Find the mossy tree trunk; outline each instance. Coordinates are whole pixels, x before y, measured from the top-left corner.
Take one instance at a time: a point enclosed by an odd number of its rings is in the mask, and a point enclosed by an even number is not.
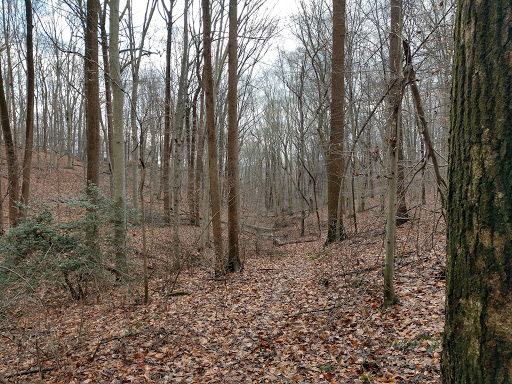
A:
[[[443,344],[442,371],[444,383],[512,383],[512,142],[512,8],[509,1],[485,0],[481,1],[459,1],[455,37],[456,43],[453,72],[454,78],[452,93],[448,197],[447,208],[447,259],[446,320]]]

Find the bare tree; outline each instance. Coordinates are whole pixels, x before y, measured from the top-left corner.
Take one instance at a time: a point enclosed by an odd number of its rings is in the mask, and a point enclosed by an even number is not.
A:
[[[129,9],[128,16],[129,49],[130,57],[130,66],[132,78],[132,84],[130,106],[131,144],[132,146],[130,153],[132,173],[132,202],[133,208],[137,209],[139,183],[138,182],[138,169],[139,163],[137,153],[137,146],[139,146],[137,128],[137,105],[139,85],[139,76],[141,61],[144,55],[143,49],[146,38],[157,3],[157,0],[147,1],[142,28],[140,35],[140,40],[137,46],[135,35],[133,16],[133,1],[128,2]]]
[[[390,48],[389,52],[390,60],[390,90],[389,95],[391,108],[389,122],[389,131],[390,137],[388,137],[389,149],[390,174],[388,184],[388,211],[386,231],[386,250],[384,280],[384,308],[388,307],[397,301],[394,290],[393,280],[394,272],[394,257],[396,241],[396,218],[397,196],[398,168],[398,159],[399,155],[398,151],[401,117],[402,92],[401,53],[401,0],[391,0],[391,17]]]
[[[164,121],[164,144],[162,166],[163,204],[165,221],[169,224],[171,220],[170,187],[170,162],[171,144],[170,140],[171,132],[171,59],[172,37],[172,13],[175,0],[170,0],[169,8],[165,5],[165,1],[162,0],[162,4],[164,8],[167,26],[166,55],[165,89],[164,110],[165,110]]]
[[[188,43],[188,15],[189,1],[185,0],[183,23],[184,21],[183,49],[178,90],[174,132],[173,138],[174,142],[173,171],[172,187],[173,197],[173,210],[172,214],[173,234],[173,251],[174,255],[173,262],[173,270],[177,270],[181,268],[181,251],[179,235],[180,217],[181,187],[181,168],[182,146],[182,134],[184,127],[184,122],[186,115],[186,110],[188,67],[189,50]]]
[[[114,171],[114,198],[116,209],[115,237],[116,243],[117,263],[119,269],[125,269],[126,265],[126,191],[125,168],[125,146],[124,139],[123,116],[124,93],[122,88],[119,53],[119,0],[110,0],[110,31],[109,42],[110,64],[110,72],[112,84],[113,100],[113,137],[114,141],[113,145]]]

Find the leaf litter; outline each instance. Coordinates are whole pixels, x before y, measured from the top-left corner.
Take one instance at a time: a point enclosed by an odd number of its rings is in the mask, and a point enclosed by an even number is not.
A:
[[[150,279],[151,302],[147,305],[139,304],[140,286],[121,287],[86,303],[72,301],[57,295],[43,305],[29,301],[14,322],[0,330],[0,370],[9,382],[25,383],[36,382],[43,375],[45,383],[422,383],[440,383],[439,367],[444,316],[444,279],[445,249],[443,229],[431,212],[420,208],[422,217],[405,224],[398,230],[395,285],[400,304],[382,310],[383,220],[370,211],[358,215],[360,233],[350,233],[349,240],[325,247],[322,238],[294,239],[295,227],[281,228],[273,235],[293,240],[281,246],[270,240],[266,246],[250,249],[251,241],[265,243],[262,235],[244,234],[245,269],[240,273],[231,274],[221,281],[212,279],[208,263],[200,259],[195,252],[199,228],[182,226],[183,238],[190,239],[189,258],[196,263],[177,276],[175,290],[184,294],[169,295],[170,277],[162,277],[158,270],[170,258],[171,246],[169,228],[150,227],[152,275]],[[135,228],[131,236],[141,236]]]

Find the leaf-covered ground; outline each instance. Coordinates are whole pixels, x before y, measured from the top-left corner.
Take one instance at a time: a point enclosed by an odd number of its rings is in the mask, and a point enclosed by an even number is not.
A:
[[[415,217],[399,229],[395,281],[399,304],[382,310],[383,220],[375,208],[358,215],[359,232],[355,234],[347,218],[350,240],[324,248],[323,239],[298,239],[296,222],[284,223],[271,218],[261,225],[274,226],[273,238],[249,225],[242,242],[246,265],[242,273],[229,275],[222,281],[212,279],[207,258],[196,255],[198,228],[182,226],[183,239],[189,239],[188,256],[189,266],[180,273],[167,276],[159,270],[171,256],[171,229],[154,226],[149,229],[152,264],[149,305],[140,304],[141,284],[118,287],[85,303],[72,301],[54,292],[39,292],[40,299],[28,299],[11,323],[0,322],[0,370],[9,382],[26,383],[39,382],[42,374],[45,383],[381,383],[440,383],[439,363],[444,301],[444,236],[439,219],[424,207],[414,209]],[[140,236],[140,229],[131,232],[133,238]],[[313,215],[309,229],[314,232],[315,224]]]

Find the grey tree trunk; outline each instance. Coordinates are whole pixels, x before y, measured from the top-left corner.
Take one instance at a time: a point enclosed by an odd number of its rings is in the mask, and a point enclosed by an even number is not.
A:
[[[110,31],[109,42],[110,64],[110,72],[112,85],[113,107],[113,137],[114,141],[113,145],[114,173],[114,198],[116,209],[115,234],[117,267],[122,270],[126,270],[126,206],[125,151],[123,119],[124,92],[122,88],[121,79],[119,53],[119,0],[110,0]]]
[[[396,241],[396,224],[398,169],[399,151],[401,116],[402,93],[401,52],[401,0],[391,0],[391,21],[390,44],[390,90],[389,94],[391,111],[390,112],[390,121],[388,142],[389,146],[389,167],[388,192],[388,210],[386,230],[386,251],[384,277],[384,301],[383,305],[385,309],[397,302],[394,290],[393,278],[394,276],[394,257]]]

